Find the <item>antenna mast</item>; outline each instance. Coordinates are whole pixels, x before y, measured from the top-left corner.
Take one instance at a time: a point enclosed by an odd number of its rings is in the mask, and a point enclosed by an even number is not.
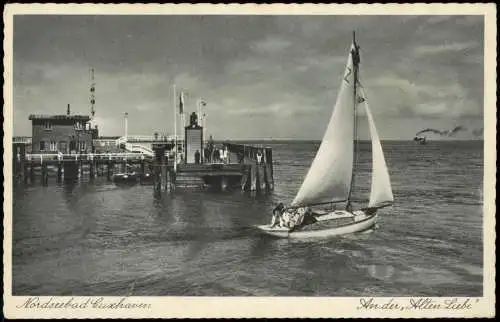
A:
[[[92,120],[95,114],[95,94],[94,96],[95,90],[95,85],[94,74],[94,70],[92,67],[91,72],[91,76],[90,95],[91,113],[91,118]]]

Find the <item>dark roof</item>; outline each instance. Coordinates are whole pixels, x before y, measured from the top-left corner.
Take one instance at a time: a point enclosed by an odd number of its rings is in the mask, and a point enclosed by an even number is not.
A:
[[[112,140],[120,138],[122,136],[100,136],[96,139],[104,139],[102,140],[110,139],[114,139]]]
[[[69,120],[86,121],[90,121],[90,116],[86,115],[46,115],[36,114],[33,114],[29,115],[29,120]]]

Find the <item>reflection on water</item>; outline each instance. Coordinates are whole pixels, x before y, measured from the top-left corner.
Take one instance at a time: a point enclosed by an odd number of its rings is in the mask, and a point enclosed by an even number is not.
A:
[[[273,146],[275,169],[275,191],[270,194],[243,192],[183,191],[155,194],[152,186],[117,187],[99,178],[92,183],[55,184],[55,179],[48,186],[19,184],[14,187],[13,240],[13,292],[17,295],[166,295],[291,296],[417,296],[478,296],[482,294],[482,145],[475,142],[441,142],[423,147],[407,142],[389,142],[384,144],[396,201],[395,206],[382,212],[379,227],[365,233],[324,240],[293,240],[269,238],[258,233],[253,226],[270,221],[270,211],[277,202],[290,202],[298,189],[314,155],[316,143],[280,143]],[[370,170],[369,145],[363,145],[354,198],[360,205],[366,200],[370,185]]]

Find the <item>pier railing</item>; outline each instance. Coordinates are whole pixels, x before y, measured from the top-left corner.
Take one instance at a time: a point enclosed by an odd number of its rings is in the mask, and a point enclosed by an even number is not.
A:
[[[149,156],[143,153],[101,153],[95,154],[89,153],[87,154],[26,154],[25,156],[27,161],[34,161],[38,162],[51,161],[70,161],[80,160],[84,161],[101,160],[143,160],[148,158]]]
[[[173,142],[176,136],[172,135],[151,136],[145,135],[127,135],[127,137],[123,136],[117,139],[117,144],[134,143],[158,143]],[[183,140],[183,138],[179,136],[177,136],[177,140],[178,142]]]
[[[133,153],[142,153],[149,156],[154,156],[154,152],[152,149],[148,149],[148,148],[141,145],[126,143],[125,145],[125,149]]]

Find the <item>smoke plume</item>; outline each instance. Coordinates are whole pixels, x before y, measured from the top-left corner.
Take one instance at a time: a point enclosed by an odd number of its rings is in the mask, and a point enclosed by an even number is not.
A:
[[[427,133],[431,133],[436,134],[442,136],[452,137],[453,136],[457,133],[461,131],[465,131],[468,130],[464,127],[459,125],[454,128],[450,130],[446,130],[442,131],[435,129],[430,128],[424,129],[416,133],[415,136],[418,136]]]

